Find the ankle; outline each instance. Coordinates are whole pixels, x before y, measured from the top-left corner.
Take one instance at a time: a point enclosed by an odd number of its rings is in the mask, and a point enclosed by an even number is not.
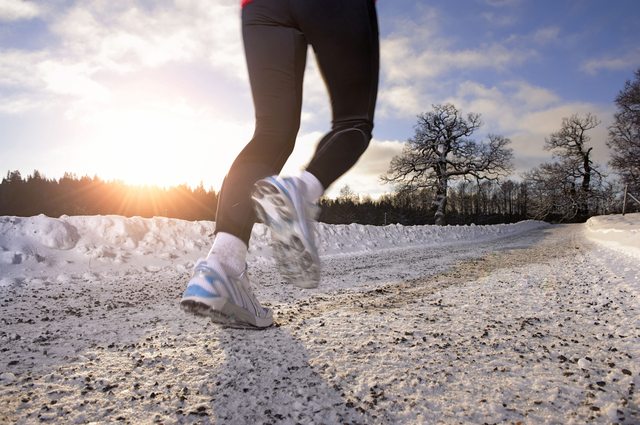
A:
[[[221,232],[216,234],[212,247],[207,258],[214,257],[222,265],[226,272],[234,276],[238,276],[246,269],[246,260],[248,249],[247,245],[241,239],[234,235],[227,233]]]
[[[305,185],[306,189],[306,197],[308,202],[315,204],[323,194],[325,189],[322,184],[317,178],[316,176],[307,171],[303,171],[299,177]]]

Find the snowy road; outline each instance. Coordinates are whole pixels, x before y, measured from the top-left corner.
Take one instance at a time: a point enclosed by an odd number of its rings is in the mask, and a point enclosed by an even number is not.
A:
[[[258,298],[275,309],[277,326],[264,331],[225,330],[184,315],[176,306],[189,273],[133,273],[123,276],[84,278],[69,284],[52,284],[46,281],[0,287],[2,305],[0,423],[64,422],[187,423],[406,423],[640,423],[640,291],[637,284],[637,263],[584,240],[582,224],[542,228],[496,241],[438,248],[407,248],[324,257],[324,280],[319,290],[306,291],[280,285],[275,269],[267,262],[251,270]]]

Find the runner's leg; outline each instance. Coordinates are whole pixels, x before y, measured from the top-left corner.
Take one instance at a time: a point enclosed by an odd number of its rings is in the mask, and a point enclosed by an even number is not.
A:
[[[255,219],[255,214],[250,195],[256,180],[279,173],[293,149],[300,122],[303,77],[306,60],[307,43],[303,34],[292,25],[286,0],[254,1],[244,7],[242,13],[243,39],[255,110],[256,122],[255,132],[252,139],[237,157],[225,179],[219,196],[216,222],[216,233],[225,232],[236,236],[248,244]]]
[[[312,174],[317,177],[325,189],[338,178],[353,166],[366,149],[372,136],[374,114],[378,85],[379,63],[379,40],[377,18],[374,0],[325,0],[317,1],[291,2],[297,22],[315,51],[316,57],[330,96],[333,117],[332,122],[332,130],[322,138],[307,169]]]

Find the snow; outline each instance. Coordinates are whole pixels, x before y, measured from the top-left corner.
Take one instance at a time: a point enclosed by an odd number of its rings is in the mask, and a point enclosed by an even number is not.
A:
[[[0,217],[0,353],[0,423],[64,422],[195,423],[640,423],[640,272],[638,266],[640,214],[592,218],[587,224],[554,226],[535,221],[493,226],[406,226],[318,225],[324,275],[319,290],[302,290],[281,283],[271,257],[266,228],[255,225],[248,267],[257,297],[275,310],[276,327],[261,331],[223,329],[180,312],[178,302],[195,261],[209,250],[215,223],[169,219],[110,216],[46,217]]]
[[[640,213],[631,213],[633,214],[619,215],[598,216],[590,219],[586,224],[587,234],[590,239],[607,247],[640,260]]]
[[[207,252],[212,240],[215,224],[208,221],[188,221],[158,217],[151,218],[111,216],[81,216],[52,218],[42,215],[33,217],[0,217],[0,275],[5,281],[39,277],[49,280],[52,275],[65,282],[71,275],[86,274],[110,275],[116,272],[147,270],[152,273],[174,269],[182,272],[190,270],[195,260]],[[325,257],[337,255],[364,253],[382,249],[405,248],[413,246],[437,246],[463,244],[469,241],[489,241],[543,226],[542,222],[527,221],[516,224],[489,226],[454,226],[450,227],[424,226],[407,227],[399,225],[391,225],[383,227],[356,225],[318,225],[318,235],[321,241],[320,254]],[[272,262],[267,229],[259,223],[254,228],[249,263]]]

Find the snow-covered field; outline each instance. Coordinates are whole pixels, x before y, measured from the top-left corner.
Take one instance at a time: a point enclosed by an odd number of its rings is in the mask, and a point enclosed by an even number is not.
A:
[[[208,251],[214,226],[211,222],[190,222],[161,218],[146,219],[115,216],[0,218],[0,291],[1,309],[0,347],[0,423],[112,423],[500,423],[640,423],[640,214],[594,218],[584,225],[553,226],[533,221],[497,226],[319,226],[324,279],[318,290],[303,290],[282,284],[272,262],[265,229],[256,225],[248,264],[258,298],[275,310],[277,326],[263,331],[223,329],[180,312],[178,302],[194,261]]]

